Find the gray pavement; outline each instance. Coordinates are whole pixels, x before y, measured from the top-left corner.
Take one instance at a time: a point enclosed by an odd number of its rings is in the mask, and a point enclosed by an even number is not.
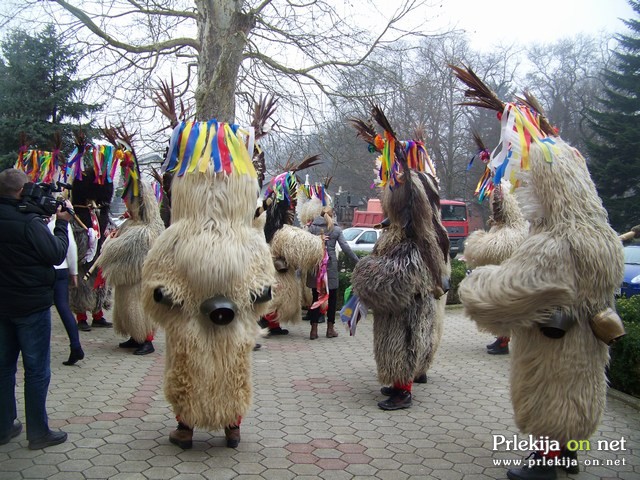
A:
[[[493,337],[479,332],[458,307],[447,310],[444,338],[426,384],[414,385],[414,403],[410,409],[390,412],[380,410],[376,405],[381,397],[372,352],[372,327],[370,319],[360,323],[355,337],[349,337],[341,328],[339,338],[329,339],[324,336],[325,325],[320,325],[321,338],[310,342],[307,322],[291,327],[289,336],[262,339],[263,349],[254,352],[254,405],[242,423],[242,441],[236,450],[225,448],[224,432],[195,431],[193,450],[183,451],[168,442],[168,433],[177,425],[163,393],[164,335],[160,332],[155,342],[156,353],[141,358],[117,347],[119,339],[109,328],[80,333],[86,358],[73,367],[61,365],[68,355],[68,340],[59,318],[53,313],[52,376],[48,405],[51,426],[69,432],[68,442],[39,451],[29,451],[24,433],[0,448],[0,479],[38,479],[65,480],[88,479],[327,479],[504,479],[506,468],[501,462],[522,459],[529,453],[493,448],[494,436],[502,435],[509,441],[518,433],[513,423],[508,386],[509,356],[488,356],[485,346]],[[591,439],[591,451],[579,454],[581,474],[568,476],[560,471],[558,478],[639,480],[640,476],[640,411],[632,398],[611,391],[601,426]],[[22,370],[18,373],[19,418],[23,419]],[[624,439],[624,450],[615,447]]]

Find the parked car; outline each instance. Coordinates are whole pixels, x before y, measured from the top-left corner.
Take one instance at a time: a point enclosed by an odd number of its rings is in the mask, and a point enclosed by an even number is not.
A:
[[[629,297],[640,294],[640,244],[636,244],[632,245],[624,246],[624,259],[625,265],[623,282],[620,289],[616,290],[616,295],[619,296]]]
[[[371,252],[382,231],[382,230],[365,227],[350,227],[343,230],[343,236],[353,251],[358,251]],[[340,251],[339,243],[336,246],[336,250]]]

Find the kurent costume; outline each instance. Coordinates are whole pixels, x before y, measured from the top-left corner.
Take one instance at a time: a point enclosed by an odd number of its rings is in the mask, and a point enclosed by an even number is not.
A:
[[[272,180],[264,195],[263,208],[265,212],[265,237],[271,248],[271,254],[276,271],[276,279],[273,289],[273,297],[267,306],[268,312],[264,318],[271,333],[281,331],[288,333],[286,329],[281,329],[280,324],[293,324],[300,323],[302,314],[301,304],[302,300],[301,283],[297,272],[314,270],[322,261],[324,253],[323,243],[320,238],[302,229],[292,225],[297,202],[298,184],[294,171],[287,171]],[[307,158],[296,170],[308,167]]]
[[[174,129],[163,169],[174,172],[172,187],[171,224],[160,236],[149,253],[144,265],[142,294],[145,310],[166,332],[165,394],[178,419],[178,428],[170,434],[170,441],[182,448],[191,448],[194,427],[214,430],[224,428],[228,447],[236,447],[240,440],[240,420],[247,413],[252,401],[251,356],[259,330],[258,319],[264,313],[274,281],[275,271],[263,230],[253,225],[259,192],[257,178],[239,126],[212,120],[208,122],[182,122]]]
[[[142,269],[145,258],[155,241],[165,229],[152,187],[148,184],[140,182],[137,186],[131,185],[125,186],[124,197],[129,216],[113,235],[104,244],[96,264],[102,268],[104,277],[114,292],[113,319],[114,332],[131,338],[120,344],[120,348],[136,348],[133,354],[142,355],[154,352],[152,341],[155,326],[152,319],[143,311],[141,292],[142,286]],[[131,183],[139,181],[132,178]]]
[[[500,185],[494,186],[491,177],[490,175],[479,184],[479,190],[484,191],[489,190],[491,214],[489,231],[477,230],[470,234],[465,244],[464,255],[468,268],[472,269],[484,265],[499,264],[511,255],[522,242],[528,233],[528,223],[524,218],[514,195],[510,191],[511,187],[510,183],[503,179]],[[505,332],[492,343],[487,346],[487,353],[492,354],[509,354],[510,333]]]
[[[102,174],[96,175],[93,164],[84,171],[82,164],[85,153],[93,157],[93,151],[100,150],[99,146],[80,144],[71,156],[69,163],[69,181],[72,185],[71,200],[78,220],[71,223],[78,250],[78,287],[70,290],[70,306],[76,317],[79,330],[88,331],[93,327],[112,327],[111,323],[104,318],[104,310],[111,309],[111,292],[103,278],[101,270],[93,267],[108,233],[110,206],[114,191],[113,178],[114,170],[110,169],[104,159],[104,153],[98,156],[102,161]],[[92,324],[88,325],[88,313],[92,318]]]
[[[381,152],[379,173],[380,185],[383,189],[381,202],[389,224],[377,242],[371,254],[361,259],[353,270],[352,281],[353,291],[373,313],[374,352],[380,383],[393,385],[381,391],[391,398],[378,403],[379,408],[390,410],[410,407],[412,398],[411,390],[414,379],[426,383],[426,373],[432,362],[441,340],[446,297],[443,286],[450,273],[448,236],[440,221],[439,194],[433,166],[422,143],[414,141],[399,142],[382,112],[374,105],[373,116],[384,131],[383,136],[377,135],[372,126],[358,119],[352,121],[361,136],[376,150]]]
[[[574,473],[578,470],[576,454],[563,448],[570,441],[588,439],[596,430],[607,399],[605,370],[609,357],[607,344],[621,334],[619,319],[613,310],[615,288],[620,285],[623,273],[623,254],[620,240],[608,224],[608,218],[591,179],[584,159],[579,152],[557,136],[544,117],[529,104],[517,103],[503,104],[471,71],[454,67],[456,73],[470,88],[465,95],[478,98],[483,105],[499,111],[502,124],[501,143],[490,162],[497,183],[503,178],[508,178],[516,188],[524,217],[530,222],[530,234],[502,264],[479,267],[460,283],[459,292],[466,314],[483,329],[499,334],[510,331],[512,340],[511,393],[516,425],[523,434],[549,440],[551,452],[534,452],[527,467],[507,471],[509,479],[556,479],[556,464]]]

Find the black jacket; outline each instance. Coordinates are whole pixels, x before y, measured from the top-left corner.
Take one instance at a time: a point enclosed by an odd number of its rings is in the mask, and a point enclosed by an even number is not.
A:
[[[54,266],[59,264],[65,259],[68,247],[67,222],[57,219],[53,236],[44,218],[34,213],[24,213],[17,210],[18,200],[0,197],[0,320],[8,318],[22,317],[49,308],[53,303],[53,289],[55,281],[55,273]]]

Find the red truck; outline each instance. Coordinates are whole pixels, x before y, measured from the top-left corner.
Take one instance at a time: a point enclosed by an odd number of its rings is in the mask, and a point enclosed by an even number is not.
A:
[[[469,214],[467,206],[465,202],[441,199],[441,220],[447,231],[450,242],[450,255],[452,259],[458,254],[462,254],[464,247],[464,243],[469,233]],[[353,215],[352,227],[372,227],[378,224],[383,220],[384,216],[379,199],[369,199],[367,205],[367,209],[363,211],[355,210]]]

